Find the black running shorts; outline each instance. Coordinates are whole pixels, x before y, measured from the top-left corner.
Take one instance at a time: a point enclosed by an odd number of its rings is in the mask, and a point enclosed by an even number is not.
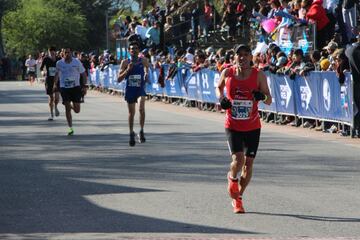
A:
[[[54,93],[53,91],[54,81],[54,77],[46,77],[45,82],[45,87],[47,96],[48,95],[52,95]],[[57,89],[60,89],[59,80],[58,83]]]
[[[80,103],[81,101],[82,93],[81,88],[79,85],[78,87],[70,88],[61,88],[60,91],[63,102],[63,104],[66,102]]]
[[[249,157],[255,158],[257,151],[259,143],[261,128],[250,131],[243,132],[231,130],[231,129],[226,128],[225,130],[227,138],[228,145],[230,153],[232,154],[240,152],[244,152],[246,149],[246,156]]]

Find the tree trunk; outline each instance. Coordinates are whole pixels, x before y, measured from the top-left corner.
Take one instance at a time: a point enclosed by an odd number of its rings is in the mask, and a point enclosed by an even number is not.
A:
[[[0,58],[2,58],[5,54],[3,45],[2,30],[2,13],[0,16]]]
[[[147,6],[147,0],[141,0],[140,3],[140,11],[142,16],[143,16]]]

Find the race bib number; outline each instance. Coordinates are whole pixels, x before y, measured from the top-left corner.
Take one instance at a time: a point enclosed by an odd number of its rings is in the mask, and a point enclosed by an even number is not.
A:
[[[31,72],[35,72],[35,67],[28,67],[28,71]]]
[[[75,86],[75,79],[70,77],[66,78],[65,79],[64,84],[65,88],[74,88]]]
[[[233,119],[240,120],[245,120],[249,119],[251,114],[253,105],[253,101],[249,100],[233,100],[232,105],[231,112],[231,116]]]
[[[55,76],[56,72],[56,68],[54,67],[49,67],[49,76],[53,76],[51,77]]]
[[[141,85],[141,75],[130,75],[128,78],[129,83],[128,86],[133,87],[140,87]]]

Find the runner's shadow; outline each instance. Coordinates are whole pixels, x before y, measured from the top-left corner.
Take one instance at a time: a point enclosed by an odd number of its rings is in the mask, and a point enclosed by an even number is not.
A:
[[[350,222],[348,223],[355,222],[360,222],[360,218],[354,218],[334,217],[318,216],[312,215],[292,214],[285,214],[275,213],[255,212],[247,212],[247,214],[263,215],[268,216],[272,216],[291,217],[306,220],[316,221],[331,222]]]

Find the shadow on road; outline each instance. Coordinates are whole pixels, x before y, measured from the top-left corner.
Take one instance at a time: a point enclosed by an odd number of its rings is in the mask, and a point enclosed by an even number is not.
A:
[[[360,218],[352,218],[336,217],[316,216],[312,215],[294,214],[284,214],[274,213],[256,212],[247,212],[247,214],[251,214],[268,216],[272,216],[291,217],[306,220],[316,221],[331,222],[344,222],[353,223],[360,222]]]

